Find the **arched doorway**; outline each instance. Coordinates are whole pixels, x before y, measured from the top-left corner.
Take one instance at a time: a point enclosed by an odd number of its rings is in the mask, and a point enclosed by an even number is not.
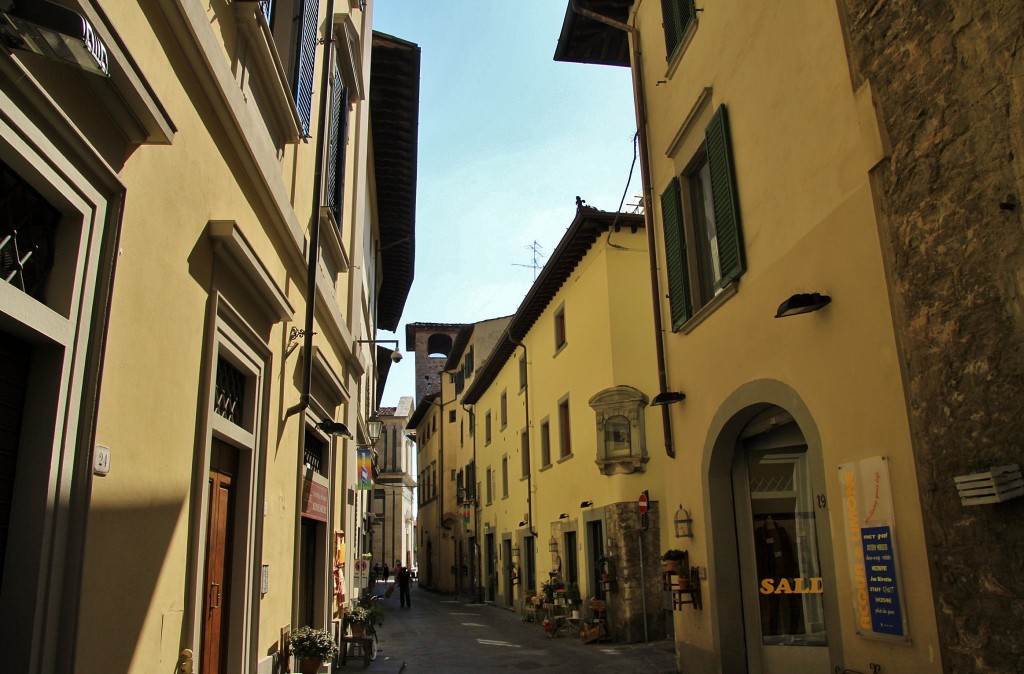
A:
[[[759,382],[742,389],[721,409],[709,440],[708,491],[712,547],[709,556],[717,581],[713,590],[717,604],[716,643],[724,671],[763,673],[802,671],[829,671],[842,660],[834,568],[820,436],[809,412],[792,390],[777,382]]]

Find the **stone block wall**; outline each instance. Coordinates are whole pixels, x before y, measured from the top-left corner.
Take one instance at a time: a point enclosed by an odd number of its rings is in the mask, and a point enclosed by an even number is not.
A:
[[[888,269],[895,324],[904,369],[944,667],[949,672],[1024,672],[1024,643],[1020,626],[1024,613],[1024,498],[997,505],[963,507],[957,495],[953,477],[1024,460],[1024,207],[1024,3],[1019,0],[950,0],[936,3],[904,0],[839,0],[846,22],[855,88],[870,81],[889,152],[872,173],[880,219],[882,247]]]
[[[604,507],[608,552],[615,561],[616,581],[614,587],[607,595],[608,628],[614,641],[631,643],[645,641],[644,616],[646,612],[646,628],[647,640],[663,639],[666,634],[666,615],[662,605],[662,566],[659,540],[658,503],[652,503],[648,514],[649,528],[642,532],[636,502],[614,504]]]

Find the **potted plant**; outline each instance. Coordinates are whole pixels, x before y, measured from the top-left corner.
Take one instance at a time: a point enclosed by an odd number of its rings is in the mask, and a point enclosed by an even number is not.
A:
[[[315,674],[325,660],[332,658],[337,653],[337,647],[329,631],[308,626],[302,626],[290,635],[290,650],[299,660],[299,669],[302,674]]]
[[[571,583],[566,586],[566,602],[573,605],[578,605],[581,600],[581,596],[579,586],[575,583]]]
[[[671,549],[664,552],[663,559],[667,572],[674,573],[678,567],[686,558],[686,552],[676,549]]]
[[[360,606],[356,606],[346,611],[343,620],[344,627],[350,627],[352,632],[353,636],[362,636],[365,632],[365,627],[372,619],[371,609]]]

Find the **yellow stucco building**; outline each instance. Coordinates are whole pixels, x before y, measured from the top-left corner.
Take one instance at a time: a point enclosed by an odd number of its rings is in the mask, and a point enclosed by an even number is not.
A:
[[[680,602],[673,613],[679,672],[869,671],[872,662],[886,671],[942,671],[906,402],[869,172],[885,153],[869,84],[852,77],[845,42],[842,3],[707,3],[699,8],[690,0],[580,1],[569,2],[556,59],[632,67],[648,225],[654,237],[663,391],[686,394],[670,406],[671,442],[650,452],[669,455],[651,498],[684,507],[692,517],[692,533],[672,543],[685,551],[702,606]],[[672,527],[673,510],[661,509],[662,528]],[[674,589],[675,598],[691,599],[694,591]]]
[[[366,421],[376,409],[391,350],[374,345],[378,329],[395,330],[412,280],[419,48],[372,30],[372,3],[344,0],[270,0],[204,4],[183,0],[69,1],[1,4],[0,164],[5,204],[0,242],[6,283],[0,284],[0,337],[5,385],[0,505],[3,625],[11,643],[5,665],[18,672],[92,671],[151,672],[190,666],[203,673],[280,671],[288,631],[307,624],[337,630],[340,610],[357,589],[356,562],[364,551],[368,492],[357,486],[356,446],[369,444]]]

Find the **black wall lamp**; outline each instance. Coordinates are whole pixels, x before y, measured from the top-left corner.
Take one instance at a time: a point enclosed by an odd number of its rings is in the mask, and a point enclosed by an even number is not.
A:
[[[785,317],[814,312],[819,310],[831,303],[831,296],[816,293],[802,293],[794,294],[782,303],[778,308],[775,318]]]
[[[568,519],[569,517],[568,513],[562,513],[558,516],[560,520],[564,519]]]
[[[680,391],[663,391],[654,396],[650,404],[652,406],[662,406],[671,404],[682,401],[686,398],[686,394]]]
[[[352,439],[353,435],[344,423],[336,422],[329,418],[325,418],[314,426],[314,428],[332,436],[340,435]]]
[[[587,508],[592,506],[593,505],[593,501],[589,500],[585,500],[580,503],[580,508]]]

